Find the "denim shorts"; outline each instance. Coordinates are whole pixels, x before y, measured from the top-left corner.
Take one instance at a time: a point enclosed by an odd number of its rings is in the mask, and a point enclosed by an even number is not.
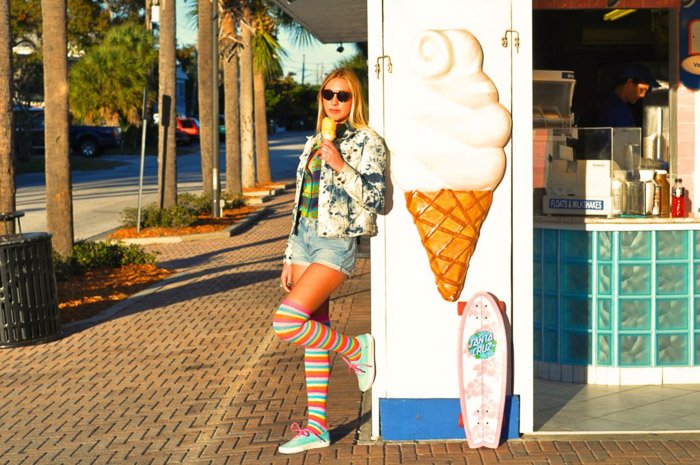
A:
[[[300,216],[296,234],[291,236],[292,252],[292,264],[306,266],[316,262],[342,272],[350,277],[355,269],[357,254],[357,241],[356,237],[338,238],[329,238],[319,237],[317,233],[317,221]]]

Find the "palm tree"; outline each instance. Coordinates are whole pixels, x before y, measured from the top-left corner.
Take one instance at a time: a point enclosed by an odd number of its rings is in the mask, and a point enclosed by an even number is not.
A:
[[[102,43],[89,49],[86,54],[70,69],[70,105],[73,116],[90,124],[99,123],[133,125],[141,123],[141,110],[144,86],[148,83],[150,70],[157,57],[151,34],[138,23],[128,22],[111,29],[106,35]]]
[[[226,138],[225,142],[226,150],[226,192],[233,197],[242,194],[241,165],[240,123],[239,100],[239,80],[238,57],[241,45],[236,30],[236,16],[232,10],[224,10],[223,15],[220,41],[223,60],[225,106],[224,110],[225,118]]]
[[[263,2],[257,1],[256,6],[254,23],[255,33],[253,40],[254,85],[255,119],[255,128],[257,172],[257,181],[263,184],[271,181],[265,95],[265,82],[267,78],[278,76],[282,73],[280,58],[285,53],[275,36],[277,27],[274,19],[270,16],[268,7]]]
[[[11,55],[10,13],[10,0],[0,0],[0,212],[11,212],[15,210],[15,194],[13,138],[12,87],[13,77]],[[8,230],[14,234],[14,222],[10,222]]]
[[[252,15],[250,7],[247,2],[243,5],[240,23],[240,31],[242,47],[239,58],[240,70],[240,105],[241,157],[242,188],[255,187],[255,154],[253,126],[253,63],[252,42],[253,30],[251,24]]]
[[[175,29],[176,13],[175,0],[161,0],[159,42],[160,49],[159,64],[159,102],[158,159],[158,184],[159,204],[161,208],[168,208],[176,206],[177,199],[177,180],[175,135],[176,117],[175,111],[176,107],[175,97],[176,89],[176,33]]]
[[[197,78],[199,111],[201,164],[204,195],[213,196],[212,154],[213,148],[212,132],[215,127],[218,133],[218,115],[212,115],[212,99],[219,96],[212,96],[212,74],[215,66],[218,67],[218,63],[213,63],[211,50],[213,38],[212,19],[214,11],[213,5],[215,0],[199,0],[197,13],[198,31]]]
[[[66,0],[41,0],[43,33],[45,116],[45,156],[47,215],[47,227],[52,236],[53,248],[61,255],[66,257],[71,256],[74,236],[73,225],[71,179],[69,155],[69,124],[68,101],[69,96],[67,58]]]

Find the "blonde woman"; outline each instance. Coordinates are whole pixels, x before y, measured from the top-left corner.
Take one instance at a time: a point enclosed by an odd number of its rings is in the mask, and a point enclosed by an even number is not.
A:
[[[317,134],[309,139],[301,156],[296,175],[296,192],[292,218],[292,226],[284,259],[280,285],[288,293],[274,316],[273,329],[282,340],[304,347],[306,384],[308,400],[308,421],[303,429],[297,423],[292,424],[293,439],[279,447],[279,452],[288,454],[330,446],[330,439],[326,422],[326,399],[330,368],[330,351],[337,352],[356,374],[360,391],[370,390],[375,377],[374,340],[370,333],[353,337],[342,334],[329,327],[329,297],[353,273],[355,266],[357,237],[376,234],[376,216],[384,208],[386,151],[383,139],[368,127],[360,82],[354,73],[346,69],[336,69],[328,75],[321,86],[318,98]],[[324,117],[329,117],[337,124],[335,140],[324,139],[320,133]]]

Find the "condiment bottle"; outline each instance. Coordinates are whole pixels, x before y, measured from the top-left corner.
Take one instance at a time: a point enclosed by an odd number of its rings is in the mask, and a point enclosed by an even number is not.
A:
[[[672,196],[671,217],[686,217],[685,194],[685,190],[682,184],[682,178],[676,178],[672,192]]]
[[[667,170],[656,170],[654,180],[659,189],[659,216],[664,217],[670,216],[670,185],[667,179]]]

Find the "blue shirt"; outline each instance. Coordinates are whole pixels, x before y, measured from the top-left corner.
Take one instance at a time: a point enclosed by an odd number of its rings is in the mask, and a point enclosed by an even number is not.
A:
[[[616,94],[612,91],[606,99],[596,121],[596,125],[602,127],[634,127],[636,126],[631,106],[625,102]]]

